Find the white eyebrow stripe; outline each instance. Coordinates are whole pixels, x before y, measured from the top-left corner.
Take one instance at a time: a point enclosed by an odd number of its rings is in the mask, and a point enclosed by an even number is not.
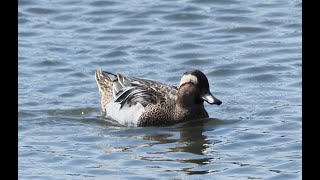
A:
[[[182,76],[184,77],[182,77],[180,82],[179,87],[183,84],[189,82],[191,82],[195,84],[198,84],[198,78],[196,76],[189,74],[185,75]]]

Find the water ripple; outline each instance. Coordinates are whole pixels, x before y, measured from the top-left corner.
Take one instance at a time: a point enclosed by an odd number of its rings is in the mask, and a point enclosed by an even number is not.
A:
[[[175,14],[164,16],[164,19],[174,21],[189,21],[200,20],[204,20],[209,17],[208,16],[199,14],[191,13],[179,13]]]
[[[120,3],[113,1],[109,1],[103,0],[105,1],[98,1],[90,2],[89,5],[94,7],[98,7],[99,9],[99,7],[108,6],[119,5]]]
[[[268,29],[257,27],[236,27],[229,30],[229,32],[233,34],[236,33],[257,33],[266,32],[267,30]]]
[[[24,11],[31,13],[40,15],[46,15],[50,14],[54,15],[53,14],[55,15],[57,15],[55,14],[59,12],[53,9],[44,8],[40,8],[32,7],[33,8],[28,8]]]

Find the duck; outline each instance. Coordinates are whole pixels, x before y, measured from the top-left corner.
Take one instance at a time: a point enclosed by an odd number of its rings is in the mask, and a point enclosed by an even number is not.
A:
[[[101,106],[102,112],[108,117],[116,121],[122,125],[127,126],[143,127],[152,126],[168,126],[197,119],[209,118],[209,116],[204,106],[204,101],[212,105],[220,105],[223,103],[210,92],[208,79],[204,73],[196,69],[189,70],[184,73],[181,78],[178,86],[174,86],[164,83],[148,79],[133,77],[129,77],[119,73],[116,74],[98,69],[95,73],[95,78],[98,88],[101,101]]]

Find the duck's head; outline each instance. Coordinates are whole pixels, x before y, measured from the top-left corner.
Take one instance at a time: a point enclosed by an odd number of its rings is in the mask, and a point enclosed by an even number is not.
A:
[[[197,104],[201,104],[205,101],[209,103],[210,104],[215,104],[220,105],[222,102],[218,99],[213,96],[210,91],[209,86],[208,80],[204,73],[198,70],[190,70],[186,72],[185,72],[182,77],[180,81],[180,83],[178,87],[178,98],[180,98],[185,103],[190,104],[188,103]]]

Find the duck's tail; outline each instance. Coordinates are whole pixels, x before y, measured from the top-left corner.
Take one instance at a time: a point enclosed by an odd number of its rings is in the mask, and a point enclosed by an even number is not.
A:
[[[105,111],[105,107],[107,103],[108,103],[112,100],[113,94],[113,83],[116,79],[117,77],[115,74],[108,72],[100,70],[96,70],[95,75],[95,79],[97,83],[101,99],[101,103],[102,111]]]

